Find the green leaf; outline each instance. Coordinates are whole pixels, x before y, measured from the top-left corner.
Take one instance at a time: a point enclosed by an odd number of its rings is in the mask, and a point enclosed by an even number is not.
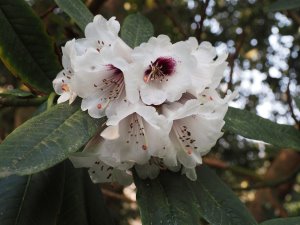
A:
[[[135,183],[137,187],[137,199],[140,209],[143,225],[154,225],[158,224],[171,225],[175,224],[180,225],[192,225],[199,224],[200,218],[202,218],[212,225],[255,225],[257,224],[246,208],[229,188],[219,179],[217,175],[206,166],[202,165],[197,170],[197,174],[198,178],[195,182],[188,179],[185,176],[178,173],[167,172],[162,172],[157,179],[151,180],[149,179],[143,180],[134,175]]]
[[[33,96],[33,94],[29,92],[24,91],[19,89],[11,89],[13,90],[8,90],[4,92],[0,93],[0,96],[8,96],[23,97],[29,97]]]
[[[12,176],[0,180],[0,224],[3,225],[99,225],[109,225],[113,224],[105,205],[99,186],[92,183],[86,171],[82,169],[74,169],[69,161],[66,161],[52,168],[36,174],[28,176]]]
[[[85,112],[81,111],[79,104],[74,104],[70,105],[66,104],[60,104],[53,107],[49,110],[29,120],[15,130],[4,140],[0,146],[0,176],[5,176],[13,174],[23,175],[30,174],[43,170],[50,167],[67,158],[69,154],[76,151],[80,148],[94,135],[105,119],[93,119]]]
[[[58,221],[56,225],[110,225],[114,224],[112,219],[108,211],[104,205],[104,200],[101,194],[100,185],[92,184],[91,180],[86,170],[80,169],[74,169],[70,162],[67,161],[66,173],[67,175],[65,179],[64,189],[64,196],[60,214],[57,221]]]
[[[259,140],[281,147],[291,148],[296,150],[300,150],[300,132],[293,127],[288,125],[282,125],[275,123],[271,121],[258,116],[248,111],[229,107],[229,109],[225,117],[225,122],[224,130],[237,134],[250,139]]]
[[[132,14],[126,17],[123,24],[121,31],[121,37],[129,46],[133,48],[140,45],[141,43],[146,42],[147,42],[149,38],[153,36],[154,31],[153,30],[153,26],[149,20],[145,17],[139,13],[135,14]]]
[[[300,225],[300,217],[292,217],[290,218],[284,218],[276,219],[265,221],[259,224],[262,225]]]
[[[92,22],[93,18],[93,15],[82,1],[83,0],[55,0],[55,1],[59,7],[69,15],[81,29],[83,32],[85,29],[85,28],[88,23]]]
[[[300,8],[300,0],[279,0],[273,3],[269,6],[269,11],[279,11],[293,9]]]
[[[51,41],[45,30],[41,21],[26,2],[22,0],[0,0],[0,57],[8,69],[15,75],[20,78],[23,82],[40,91],[47,93],[51,92],[52,88],[52,80],[59,71],[60,67],[57,61]]]
[[[13,176],[5,178],[0,181],[0,225],[55,225],[56,216],[58,215],[63,192],[64,176],[64,168],[63,164],[46,171],[30,176]]]

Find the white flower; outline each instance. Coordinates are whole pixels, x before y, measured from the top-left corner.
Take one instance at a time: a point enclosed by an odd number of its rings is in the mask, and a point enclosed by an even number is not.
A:
[[[86,26],[84,38],[67,42],[63,49],[63,64],[64,70],[59,73],[53,83],[55,91],[60,95],[58,103],[69,100],[71,104],[77,96],[82,98],[81,109],[88,112],[91,117],[98,118],[105,116],[108,118],[105,129],[90,140],[83,152],[72,154],[70,158],[75,167],[88,167],[91,178],[94,182],[118,182],[126,185],[132,182],[131,168],[135,170],[140,177],[153,179],[158,176],[160,170],[180,171],[193,181],[197,179],[195,167],[202,163],[202,156],[208,153],[222,134],[221,130],[224,124],[224,117],[228,108],[228,103],[236,94],[229,94],[224,98],[220,97],[216,90],[222,78],[223,73],[227,65],[226,60],[227,54],[217,55],[216,50],[209,42],[203,42],[199,45],[195,37],[190,39],[172,44],[169,37],[162,35],[150,38],[148,42],[132,49],[119,38],[120,25],[114,16],[108,20],[99,15]]]
[[[123,72],[128,66],[128,64],[131,60],[131,53],[132,49],[128,46],[117,36],[120,29],[120,23],[113,17],[107,20],[100,15],[98,15],[94,18],[93,22],[88,24],[85,30],[85,38],[78,40],[78,45],[82,53],[82,54],[73,60],[73,68],[75,72],[74,79],[72,79],[72,88],[77,95],[83,98],[81,106],[82,110],[88,110],[89,115],[95,118],[99,118],[105,116],[105,109],[110,103],[112,101],[119,98],[120,96],[125,97],[125,89]]]
[[[114,162],[111,158],[105,158],[101,157],[100,152],[103,142],[103,140],[98,133],[94,138],[91,139],[82,152],[74,153],[69,157],[75,168],[85,167],[89,168],[89,173],[91,178],[94,183],[117,182],[123,185],[129,185],[132,181],[132,177],[127,170],[133,166],[133,164],[127,163],[118,164]]]
[[[107,123],[108,127],[100,134],[105,138],[101,152],[101,156],[105,158],[112,157],[115,162],[133,162],[142,165],[148,162],[151,157],[162,157],[166,154],[166,150],[169,144],[168,139],[168,135],[171,124],[164,116],[157,113],[154,107],[144,105],[140,102],[133,104],[126,102],[112,105],[107,111],[108,119]]]
[[[89,168],[88,172],[89,172],[91,179],[94,183],[104,183],[117,182],[123,185],[128,185],[132,183],[132,175],[126,170],[122,170],[116,167],[111,166],[106,164],[92,155],[83,154],[83,155],[77,154],[79,155],[76,155],[70,156],[70,160],[71,160],[75,168],[78,168],[85,167]]]
[[[193,99],[192,96],[186,95],[180,100],[182,101],[162,105],[163,113],[168,119],[173,121],[173,125],[170,134],[172,145],[167,151],[169,152],[164,159],[164,163],[168,166],[172,166],[177,165],[177,159],[186,169],[192,169],[196,166],[202,163],[202,156],[208,153],[222,134],[221,129],[225,123],[223,119],[228,108],[227,102],[231,99],[228,95],[225,99],[221,99],[215,90],[207,89],[202,94],[200,99]]]
[[[127,46],[120,46],[118,41],[117,42],[108,47],[104,47],[99,53],[96,49],[89,49],[81,56],[77,57],[74,63],[74,69],[76,70],[72,84],[73,89],[79,96],[83,98],[81,106],[82,110],[88,110],[89,115],[95,118],[99,118],[105,115],[105,110],[110,103],[115,100],[120,98],[124,98],[126,94],[125,92],[124,75],[123,71],[128,67],[130,48]],[[122,57],[118,54],[123,47],[129,49],[123,50],[124,54]],[[128,54],[126,58],[125,54],[126,50]]]
[[[120,25],[118,21],[117,21],[115,17],[111,17],[108,21],[102,15],[98,15],[94,17],[93,22],[90,23],[86,26],[85,31],[85,39],[81,39],[84,45],[88,48],[93,48],[99,51],[105,46],[109,46],[113,44],[118,38],[119,40],[118,34],[120,30]]]
[[[75,43],[75,39],[72,40],[67,42],[65,46],[66,47],[62,47],[62,54],[63,52],[62,60],[63,68],[64,68],[57,76],[53,81],[53,86],[56,93],[60,95],[58,99],[58,103],[66,102],[68,99],[70,104],[74,101],[77,95],[73,90],[71,86],[71,81],[73,77],[74,73],[71,60],[77,55],[76,50]]]
[[[186,42],[190,49],[191,53],[195,58],[197,62],[196,68],[195,72],[191,74],[192,86],[189,90],[190,93],[197,96],[207,87],[214,88],[218,87],[222,78],[227,65],[226,58],[227,60],[228,54],[224,53],[218,56],[215,48],[208,42],[201,42],[199,46],[197,40],[194,38],[189,38]]]
[[[125,73],[125,81],[127,89],[127,97],[130,101],[134,102],[138,101],[139,96],[138,94],[140,91],[141,98],[144,103],[148,105],[159,105],[166,101],[172,102],[177,100],[191,87],[191,80],[190,75],[194,73],[193,71],[196,66],[195,58],[191,56],[189,48],[185,42],[179,42],[175,44],[171,44],[169,37],[164,35],[157,36],[157,38],[153,37],[146,43],[144,43],[134,49],[132,55],[133,62],[130,68]]]

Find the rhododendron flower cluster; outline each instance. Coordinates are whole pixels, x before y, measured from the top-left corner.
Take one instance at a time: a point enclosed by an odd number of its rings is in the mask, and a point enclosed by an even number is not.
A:
[[[133,167],[141,178],[155,178],[161,170],[180,171],[192,180],[197,179],[195,170],[196,166],[202,163],[202,156],[208,153],[222,135],[221,130],[224,124],[224,117],[228,108],[228,103],[233,95],[229,93],[225,98],[221,98],[216,90],[225,71],[227,54],[217,55],[216,50],[209,42],[203,42],[199,45],[195,37],[172,44],[168,36],[162,35],[150,38],[148,42],[132,49],[118,36],[121,24],[113,17],[108,20],[97,14],[92,23],[88,24],[85,30],[85,38],[68,41],[62,49],[63,53],[62,63],[64,68],[57,76],[53,83],[56,92],[60,95],[58,103],[67,101],[71,104],[76,98],[81,98],[81,109],[88,112],[90,116],[96,118],[107,117],[106,128],[99,134],[92,138],[83,151],[75,154],[70,157],[75,167],[88,167],[91,178],[95,182],[118,182],[124,184],[130,183],[132,179],[131,173]]]

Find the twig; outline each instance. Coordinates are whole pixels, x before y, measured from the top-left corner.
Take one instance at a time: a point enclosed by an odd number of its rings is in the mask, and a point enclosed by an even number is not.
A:
[[[0,97],[0,106],[2,107],[19,106],[37,106],[41,104],[45,101],[47,100],[48,96],[42,96],[44,97],[29,98],[25,98],[7,97]]]
[[[234,53],[229,55],[228,60],[229,65],[230,69],[229,78],[227,89],[227,90],[231,90],[232,88],[233,77],[234,67],[234,63],[235,61],[238,57],[243,44],[244,44],[246,36],[244,29],[243,29],[242,33],[238,36],[237,35],[236,48]]]
[[[167,16],[173,24],[178,30],[182,35],[185,40],[188,36],[187,34],[181,25],[181,23],[179,23],[172,13],[170,13],[166,7],[162,6],[160,2],[158,1],[160,0],[155,0],[155,2],[158,7],[166,17]]]
[[[58,5],[53,5],[40,15],[41,20],[42,19],[46,18],[49,14],[53,12],[55,8],[56,10],[57,6]]]
[[[287,96],[287,102],[290,110],[291,116],[295,122],[298,130],[299,128],[300,130],[300,122],[297,118],[294,112],[294,109],[292,103],[292,99],[290,91],[290,78],[288,83],[286,92]]]
[[[274,180],[261,182],[256,184],[250,185],[249,186],[244,188],[238,187],[234,187],[233,189],[238,191],[242,191],[256,189],[265,188],[269,188],[276,187],[280,185],[288,182],[296,177],[296,176],[299,172],[300,168],[298,169],[289,175],[285,177]]]
[[[201,36],[203,29],[203,25],[207,15],[206,12],[206,10],[209,4],[210,0],[206,0],[204,3],[200,14],[201,18],[200,22],[199,23],[199,27],[200,28],[196,29],[195,33],[195,37],[196,37],[199,43],[201,40]]]
[[[103,194],[104,195],[108,197],[113,198],[115,199],[124,201],[130,203],[134,203],[136,202],[131,199],[121,194],[114,192],[111,191],[107,189],[102,188],[101,190]]]
[[[274,209],[275,214],[276,214],[280,217],[282,218],[287,217],[288,217],[288,215],[287,211],[283,206],[279,200],[276,196],[275,191],[274,189],[271,189],[267,194],[269,198],[269,200]]]
[[[288,17],[290,17],[294,22],[298,24],[299,27],[300,25],[300,16],[296,13],[292,11],[288,10],[286,13]]]
[[[259,175],[251,170],[249,170],[245,168],[237,166],[234,166],[215,158],[210,158],[206,157],[202,159],[204,163],[213,167],[221,169],[226,169],[238,174],[246,176],[258,181],[262,181],[263,180],[262,176]]]

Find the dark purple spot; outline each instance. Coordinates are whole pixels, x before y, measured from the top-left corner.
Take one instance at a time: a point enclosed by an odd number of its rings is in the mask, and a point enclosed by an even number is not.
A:
[[[156,80],[163,81],[165,78],[167,82],[167,78],[165,77],[172,75],[175,71],[176,62],[173,58],[169,57],[158,57],[153,63],[152,61],[148,68],[145,72],[144,77],[144,81],[147,82],[152,80]]]
[[[108,70],[112,71],[114,75],[118,75],[123,74],[121,70],[113,65],[111,64],[107,64],[109,65],[106,65],[108,69]]]

